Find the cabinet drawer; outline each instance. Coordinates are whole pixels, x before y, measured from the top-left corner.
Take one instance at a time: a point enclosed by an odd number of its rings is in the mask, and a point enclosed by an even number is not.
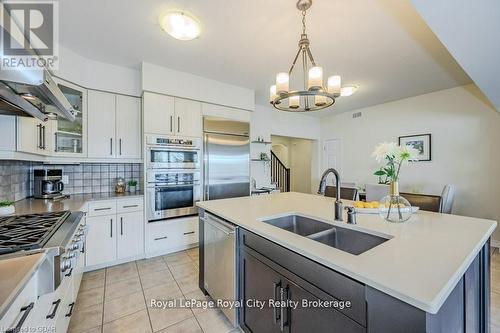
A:
[[[189,217],[187,218],[183,218],[175,219],[159,222],[148,223],[146,227],[146,249],[148,253],[156,252],[184,246],[198,242],[198,221],[197,217]]]
[[[112,215],[116,214],[116,209],[117,207],[116,200],[105,200],[103,201],[97,201],[89,202],[88,207],[88,216],[95,216]]]
[[[125,213],[138,211],[142,211],[143,209],[143,198],[133,198],[129,199],[121,199],[117,200],[117,212],[120,213]]]
[[[351,301],[352,307],[339,310],[340,311],[360,324],[366,327],[366,313],[365,286],[362,284],[292,251],[250,232],[246,230],[242,229],[240,233],[240,244],[253,250],[285,269],[289,273],[299,277],[338,300]],[[280,273],[287,275],[285,271]]]
[[[35,274],[27,283],[23,289],[16,298],[10,307],[0,321],[0,328],[12,328],[16,326],[21,320],[22,316],[29,310],[27,317],[25,319],[21,329],[21,332],[28,326],[34,316],[34,312],[33,312],[37,297],[37,292],[36,287],[37,281],[37,277]],[[34,304],[30,306],[31,302]]]

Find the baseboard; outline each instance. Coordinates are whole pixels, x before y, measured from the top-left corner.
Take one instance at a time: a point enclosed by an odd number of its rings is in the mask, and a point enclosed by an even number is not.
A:
[[[500,240],[491,240],[491,246],[497,248],[499,248],[500,250]]]
[[[145,253],[142,253],[137,256],[125,258],[97,265],[89,266],[84,267],[83,271],[86,272],[92,271],[117,265],[129,262],[138,260],[146,258],[145,257]]]

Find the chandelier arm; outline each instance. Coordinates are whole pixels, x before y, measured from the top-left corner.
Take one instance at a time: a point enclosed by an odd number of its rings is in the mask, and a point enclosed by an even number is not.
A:
[[[301,51],[301,49],[300,47],[297,53],[289,70],[289,76],[291,76],[293,70],[298,58]]]
[[[304,47],[302,50],[303,72],[304,88],[304,90],[307,90],[307,74],[308,72],[307,67],[308,69],[307,62],[307,57],[306,50]],[[304,99],[305,108],[306,110],[309,109],[309,99],[306,95]]]
[[[307,49],[307,52],[313,66],[316,66],[316,64],[313,57],[312,52],[311,52],[309,47],[305,48]]]

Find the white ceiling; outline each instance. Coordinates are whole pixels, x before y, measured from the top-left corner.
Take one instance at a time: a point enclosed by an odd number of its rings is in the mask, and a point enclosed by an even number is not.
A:
[[[287,71],[296,52],[300,31],[300,13],[295,7],[295,0],[185,0],[181,1],[157,0],[65,0],[60,2],[60,43],[87,58],[138,69],[143,61],[249,88],[256,90],[257,104],[267,104],[269,86],[273,83],[276,71]],[[332,110],[316,113],[322,115],[349,110],[470,83],[469,78],[426,25],[411,5],[410,0],[314,0],[312,8],[308,11],[307,22],[312,51],[317,63],[323,67],[325,76],[338,73],[342,76],[344,84],[358,84],[361,88],[355,95],[338,100]],[[185,42],[175,40],[159,29],[158,18],[161,13],[173,8],[188,10],[202,21],[202,36],[197,40]]]

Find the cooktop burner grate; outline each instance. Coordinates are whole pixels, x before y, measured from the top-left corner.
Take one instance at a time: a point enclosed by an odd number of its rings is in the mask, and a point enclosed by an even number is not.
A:
[[[22,215],[7,217],[0,217],[0,254],[8,253],[21,250],[27,250],[41,248],[71,213],[68,211],[59,212]]]

